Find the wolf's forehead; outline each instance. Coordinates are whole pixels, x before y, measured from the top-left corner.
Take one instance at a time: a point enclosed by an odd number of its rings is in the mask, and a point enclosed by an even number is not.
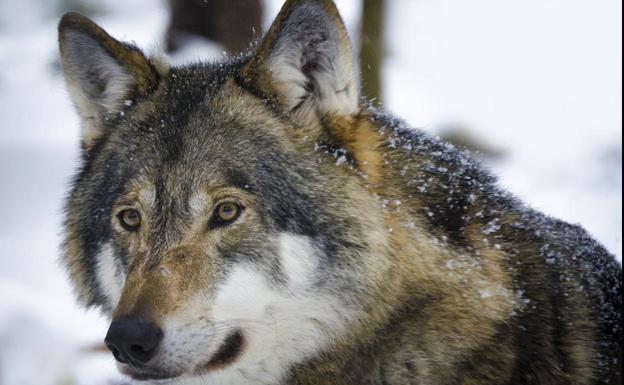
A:
[[[109,139],[106,148],[106,160],[112,159],[128,172],[124,174],[133,179],[140,173],[137,185],[133,189],[143,191],[145,201],[160,207],[172,205],[199,206],[199,198],[191,199],[194,193],[215,186],[228,186],[259,193],[263,190],[258,186],[265,184],[271,186],[282,185],[287,176],[283,169],[290,168],[288,160],[294,153],[291,142],[285,133],[287,126],[265,103],[239,86],[225,70],[218,74],[202,67],[174,71],[164,87],[157,92],[149,109],[129,112],[116,133]],[[124,190],[131,186],[127,178],[116,183],[118,189]],[[268,198],[275,198],[270,194],[266,194]]]
[[[214,89],[202,90],[195,84],[189,85],[190,81],[183,81],[181,85],[174,81],[168,85],[167,91],[155,98],[152,108],[145,114],[138,113],[125,123],[119,134],[123,137],[117,142],[128,143],[127,148],[131,153],[137,150],[147,156],[150,161],[170,163],[182,161],[196,165],[200,162],[204,164],[220,160],[227,160],[229,156],[238,157],[243,153],[247,156],[253,155],[258,145],[273,147],[277,141],[276,136],[271,135],[273,140],[269,140],[268,135],[273,133],[281,126],[266,105],[253,96],[244,91],[232,81]]]
[[[184,164],[179,167],[169,171],[156,170],[156,174],[152,169],[145,174],[135,178],[127,183],[124,200],[135,201],[147,206],[179,206],[184,207],[185,211],[198,212],[208,204],[217,195],[237,189],[252,192],[253,181],[238,170],[236,171],[216,168],[199,172],[187,169]]]
[[[232,186],[231,182],[226,178],[218,170],[215,170],[200,177],[196,175],[186,174],[175,172],[154,175],[151,171],[149,177],[140,177],[132,181],[129,185],[127,190],[129,195],[136,198],[136,200],[144,204],[151,205],[181,204],[192,209],[204,204],[215,191],[220,188]]]

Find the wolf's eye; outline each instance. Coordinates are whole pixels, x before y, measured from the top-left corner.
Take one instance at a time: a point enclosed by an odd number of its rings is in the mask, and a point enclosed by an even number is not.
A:
[[[121,211],[118,215],[119,221],[123,228],[128,231],[137,231],[141,223],[141,217],[139,211],[134,209],[128,209]]]
[[[238,216],[239,212],[239,206],[234,203],[223,203],[218,206],[216,212],[220,219],[226,222],[232,221]]]
[[[219,204],[216,208],[213,216],[208,226],[212,228],[231,223],[239,217],[243,207],[235,203],[227,202]]]

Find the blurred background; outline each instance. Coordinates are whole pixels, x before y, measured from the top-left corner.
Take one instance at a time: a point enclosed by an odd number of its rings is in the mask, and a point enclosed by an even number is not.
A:
[[[336,0],[360,57],[365,96],[411,124],[476,152],[500,177],[501,184],[542,212],[582,225],[622,261],[622,1],[602,0]],[[93,18],[116,38],[130,40],[149,50],[166,50],[175,64],[205,59],[218,60],[244,49],[267,28],[283,2],[275,0],[0,0],[0,243],[0,385],[104,385],[128,383],[117,374],[112,356],[100,348],[108,324],[97,312],[78,309],[58,261],[62,203],[70,177],[78,165],[79,125],[65,90],[57,54],[56,25],[63,12],[75,9]]]

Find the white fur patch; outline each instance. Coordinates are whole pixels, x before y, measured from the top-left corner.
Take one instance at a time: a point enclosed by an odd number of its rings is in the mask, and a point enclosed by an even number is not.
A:
[[[289,234],[282,234],[280,237],[280,249],[279,249],[281,265],[288,280],[289,287],[296,290],[306,289],[313,283],[318,263],[318,259],[313,246],[308,237],[300,236]]]
[[[292,364],[299,362],[312,355],[325,346],[337,335],[342,334],[345,321],[348,317],[344,309],[337,300],[326,295],[313,294],[309,295],[298,294],[287,294],[269,285],[263,275],[250,268],[241,267],[236,269],[220,290],[213,309],[213,317],[217,322],[230,323],[242,328],[248,345],[238,362],[206,378],[213,384],[235,383],[240,384],[278,384]]]
[[[237,265],[217,288],[216,296],[212,301],[199,293],[174,319],[170,318],[165,325],[162,362],[172,369],[191,364],[184,371],[206,364],[233,331],[241,330],[246,340],[243,352],[236,362],[198,378],[181,380],[182,384],[206,384],[221,385],[280,384],[291,366],[317,353],[345,332],[346,323],[351,317],[347,306],[328,293],[318,289],[309,290],[314,278],[317,263],[316,252],[308,238],[289,234],[282,234],[276,239],[283,268],[288,280],[288,287],[275,283],[261,270],[250,263]]]
[[[208,197],[202,192],[200,193],[195,193],[189,198],[188,202],[191,212],[193,216],[203,214],[209,206],[210,201]]]
[[[97,257],[97,263],[96,274],[99,286],[108,300],[111,308],[115,308],[119,301],[125,280],[123,272],[114,256],[114,250],[110,244],[106,244],[102,248]]]

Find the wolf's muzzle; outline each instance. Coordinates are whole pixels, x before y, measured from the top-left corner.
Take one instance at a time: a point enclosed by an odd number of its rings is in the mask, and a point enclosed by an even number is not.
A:
[[[112,352],[115,359],[120,362],[126,364],[144,364],[154,357],[163,336],[161,329],[151,322],[140,318],[136,318],[128,316],[122,316],[112,322],[105,339],[105,343],[108,349]]]

